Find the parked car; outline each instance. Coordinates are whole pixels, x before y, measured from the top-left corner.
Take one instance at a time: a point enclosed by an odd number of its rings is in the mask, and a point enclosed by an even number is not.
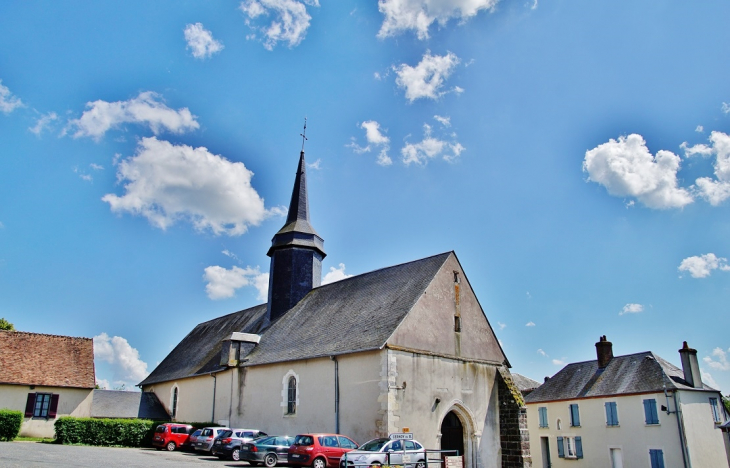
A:
[[[422,444],[414,440],[391,440],[387,438],[377,438],[365,443],[356,450],[348,452],[340,461],[340,468],[359,468],[378,467],[382,465],[398,465],[410,468],[425,468],[426,464],[426,452]],[[404,464],[404,455],[406,455],[406,459]]]
[[[287,463],[288,457],[288,449],[294,442],[294,437],[290,436],[269,436],[260,438],[250,442],[244,443],[235,449],[232,455],[233,460],[247,461],[250,465],[255,466],[263,464],[268,468],[272,468],[279,463]]]
[[[251,429],[231,429],[220,433],[215,439],[211,451],[212,454],[217,456],[222,459],[231,458],[238,462],[238,458],[233,457],[234,450],[239,450],[242,444],[267,435],[267,434],[259,430]]]
[[[214,441],[214,439],[218,436],[224,431],[230,430],[230,428],[222,427],[205,427],[202,431],[198,437],[194,447],[195,451],[211,451]]]
[[[202,429],[197,429],[190,435],[189,440],[189,447],[192,448],[194,447],[196,443],[198,438],[202,432]]]
[[[159,450],[164,448],[169,451],[173,451],[179,447],[184,447],[189,445],[189,437],[194,428],[190,425],[170,423],[164,423],[156,427],[152,441],[152,445]]]
[[[357,444],[346,436],[335,434],[303,434],[296,436],[293,445],[289,448],[287,460],[289,464],[301,466],[308,465],[314,468],[338,468],[341,456],[345,453],[358,448]]]

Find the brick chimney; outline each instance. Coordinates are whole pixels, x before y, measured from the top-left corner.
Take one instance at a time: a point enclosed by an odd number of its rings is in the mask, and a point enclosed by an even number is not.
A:
[[[703,384],[701,379],[701,375],[698,362],[696,349],[689,348],[687,342],[684,340],[682,349],[679,350],[685,380],[692,388],[703,388]]]
[[[612,347],[612,343],[608,341],[605,335],[604,335],[599,338],[599,342],[595,343],[596,348],[598,365],[599,369],[605,368],[613,358]]]

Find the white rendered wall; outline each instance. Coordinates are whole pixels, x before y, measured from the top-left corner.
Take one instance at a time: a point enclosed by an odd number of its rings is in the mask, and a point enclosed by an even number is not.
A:
[[[679,391],[678,397],[685,428],[690,461],[693,468],[702,467],[709,467],[728,468],[728,461],[723,436],[719,426],[723,421],[715,425],[709,402],[709,398],[716,398],[719,411],[723,419],[722,402],[718,393],[713,394],[708,392],[686,391]]]
[[[178,395],[177,412],[174,420],[184,422],[205,422],[212,421],[213,392],[214,380],[209,374],[201,376],[159,383],[143,387],[143,391],[150,391],[155,393],[168,414],[172,414],[172,402],[173,388],[178,386]],[[221,377],[217,377],[216,396]]]

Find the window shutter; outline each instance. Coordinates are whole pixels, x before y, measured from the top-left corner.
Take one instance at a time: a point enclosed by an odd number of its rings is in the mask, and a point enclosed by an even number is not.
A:
[[[559,458],[563,458],[565,457],[564,452],[564,448],[563,437],[557,437],[557,441],[558,453]]]
[[[571,420],[571,426],[580,426],[580,424],[579,409],[577,404],[571,404],[570,406]]]
[[[539,410],[539,426],[543,428],[544,428],[548,427],[547,414],[547,408],[545,407],[540,407]]]
[[[608,426],[612,426],[613,422],[611,410],[611,402],[607,402],[603,405],[605,406],[606,418],[606,423]]]
[[[29,392],[28,397],[26,404],[25,413],[25,417],[32,417],[34,409],[36,397],[36,393],[30,393]]]
[[[645,423],[648,424],[652,424],[653,422],[652,414],[651,409],[651,400],[643,400],[645,415]]]
[[[650,456],[651,468],[664,468],[663,453],[662,449],[650,449]]]
[[[617,413],[617,403],[613,402],[611,406],[612,412],[613,421],[614,425],[619,425],[619,421]]]
[[[576,436],[575,440],[576,455],[578,459],[584,458],[583,457],[582,441],[580,436]]]
[[[50,406],[48,416],[50,418],[56,418],[57,414],[57,410],[59,401],[59,394],[53,394],[52,393]]]

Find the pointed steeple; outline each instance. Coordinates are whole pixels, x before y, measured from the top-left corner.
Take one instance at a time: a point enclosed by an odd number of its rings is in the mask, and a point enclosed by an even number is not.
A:
[[[323,247],[323,239],[318,235],[309,222],[309,214],[306,179],[306,165],[303,149],[300,154],[299,162],[286,223],[272,238],[272,244],[266,255],[271,256],[267,314],[268,320],[272,321],[284,314],[305,296],[313,288],[321,285],[321,263],[326,254]]]

